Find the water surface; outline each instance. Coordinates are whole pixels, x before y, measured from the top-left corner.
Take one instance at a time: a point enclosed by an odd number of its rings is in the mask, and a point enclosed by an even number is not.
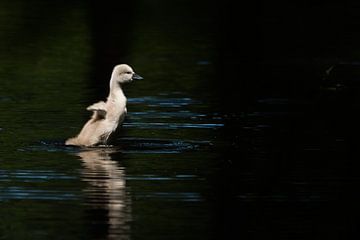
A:
[[[128,24],[139,31],[129,31],[125,34],[134,41],[130,42],[121,37],[125,33],[111,27],[115,20],[112,16],[105,15],[107,8],[100,4],[90,4],[85,1],[75,3],[39,1],[30,4],[24,1],[5,1],[0,4],[0,48],[1,52],[0,63],[0,111],[4,113],[0,119],[0,216],[0,239],[211,239],[215,231],[211,229],[217,222],[215,216],[209,177],[215,168],[217,153],[215,149],[217,132],[224,126],[222,114],[212,110],[204,95],[210,95],[205,91],[199,95],[195,94],[203,81],[212,74],[211,52],[198,55],[176,40],[180,32],[167,33],[163,28],[167,25],[157,26],[162,20],[146,14],[136,20],[128,20]],[[146,80],[126,86],[129,113],[121,131],[112,146],[82,149],[62,145],[65,139],[76,134],[89,116],[85,109],[88,104],[105,98],[108,90],[108,82],[113,65],[123,62],[131,64]],[[184,23],[183,30],[191,32],[197,40],[187,42],[204,50],[214,48],[211,38],[193,32],[188,23]],[[146,7],[155,8],[159,5],[139,2],[138,12],[144,11]],[[210,17],[206,14],[195,17],[194,22],[200,26],[202,19]],[[168,16],[171,25],[179,19]],[[95,19],[99,16],[103,17],[103,25]],[[187,60],[190,64],[181,64],[180,59]],[[171,56],[176,49],[176,60]]]
[[[219,4],[215,1],[131,1],[120,6],[92,1],[42,1],[3,0],[0,6],[0,239],[234,239],[330,239],[347,239],[358,234],[359,202],[358,125],[358,71],[356,43],[350,51],[345,40],[335,41],[333,31],[344,37],[348,33],[357,36],[349,26],[356,22],[355,8],[343,7],[340,16],[332,4],[322,6],[296,3],[263,5],[261,17],[257,7],[251,13],[250,3],[242,5],[242,9],[235,8],[229,0]],[[129,113],[119,134],[111,145],[93,148],[64,147],[64,140],[76,134],[89,116],[86,106],[106,98],[111,70],[117,63],[128,63],[145,79],[125,86]],[[334,24],[323,28],[323,22],[331,18]],[[325,12],[325,18],[317,18],[315,12]],[[304,19],[303,12],[311,13],[310,20]],[[337,58],[346,60],[339,65]],[[313,34],[320,38],[314,42]]]

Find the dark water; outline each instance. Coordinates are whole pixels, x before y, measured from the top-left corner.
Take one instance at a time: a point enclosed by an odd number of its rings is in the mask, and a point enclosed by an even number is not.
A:
[[[0,4],[0,239],[357,239],[359,235],[359,190],[358,136],[360,129],[358,125],[359,68],[356,51],[359,35],[352,27],[357,24],[356,5],[316,4],[243,4],[240,9],[227,0],[220,4],[216,1],[135,1],[113,5],[109,2],[65,1],[5,1]],[[76,134],[89,116],[85,109],[89,104],[106,98],[111,69],[117,63],[128,63],[145,79],[125,87],[129,113],[113,146],[81,149],[62,145],[65,139]],[[332,26],[325,24],[330,19]]]
[[[218,224],[210,179],[217,167],[219,154],[216,149],[217,136],[224,123],[222,114],[212,110],[210,94],[206,89],[209,78],[214,74],[212,50],[215,46],[208,29],[193,32],[192,24],[208,26],[201,14],[174,31],[171,26],[183,21],[166,13],[162,16],[145,10],[158,8],[160,3],[142,2],[115,7],[100,3],[50,1],[3,1],[0,5],[0,76],[1,80],[0,101],[1,116],[0,121],[0,239],[210,239],[220,231],[212,228]],[[111,70],[115,64],[126,62],[147,79],[125,87],[129,113],[120,135],[115,141],[113,147],[79,149],[62,145],[65,138],[76,134],[89,115],[85,109],[87,105],[106,97]],[[185,34],[192,35],[193,39],[180,39]],[[179,8],[174,14],[183,14]]]

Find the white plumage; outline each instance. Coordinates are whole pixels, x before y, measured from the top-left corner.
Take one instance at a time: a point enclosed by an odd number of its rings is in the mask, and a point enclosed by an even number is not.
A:
[[[106,145],[109,139],[117,129],[119,125],[123,122],[127,112],[126,105],[127,99],[123,92],[121,85],[125,83],[130,82],[134,79],[143,79],[135,73],[131,67],[125,64],[121,64],[114,67],[111,77],[110,84],[110,91],[106,102],[101,101],[87,107],[87,110],[94,112],[91,119],[86,123],[80,132],[76,137],[67,139],[65,143],[66,145],[87,146]]]

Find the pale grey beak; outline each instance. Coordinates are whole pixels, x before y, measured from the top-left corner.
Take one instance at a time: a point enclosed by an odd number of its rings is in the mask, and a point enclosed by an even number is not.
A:
[[[144,78],[139,75],[135,73],[134,72],[132,79],[137,80],[141,80]]]

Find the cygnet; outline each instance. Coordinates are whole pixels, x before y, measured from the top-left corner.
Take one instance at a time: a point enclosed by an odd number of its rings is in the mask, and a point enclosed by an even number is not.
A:
[[[93,112],[91,119],[85,124],[80,132],[76,137],[67,139],[65,143],[66,145],[85,146],[87,147],[108,144],[109,138],[114,134],[118,127],[123,122],[127,112],[126,105],[127,99],[123,92],[122,87],[123,84],[133,81],[135,79],[143,79],[142,77],[135,73],[129,65],[121,64],[114,67],[111,77],[110,84],[110,91],[106,102],[101,101],[87,107],[87,110]]]

